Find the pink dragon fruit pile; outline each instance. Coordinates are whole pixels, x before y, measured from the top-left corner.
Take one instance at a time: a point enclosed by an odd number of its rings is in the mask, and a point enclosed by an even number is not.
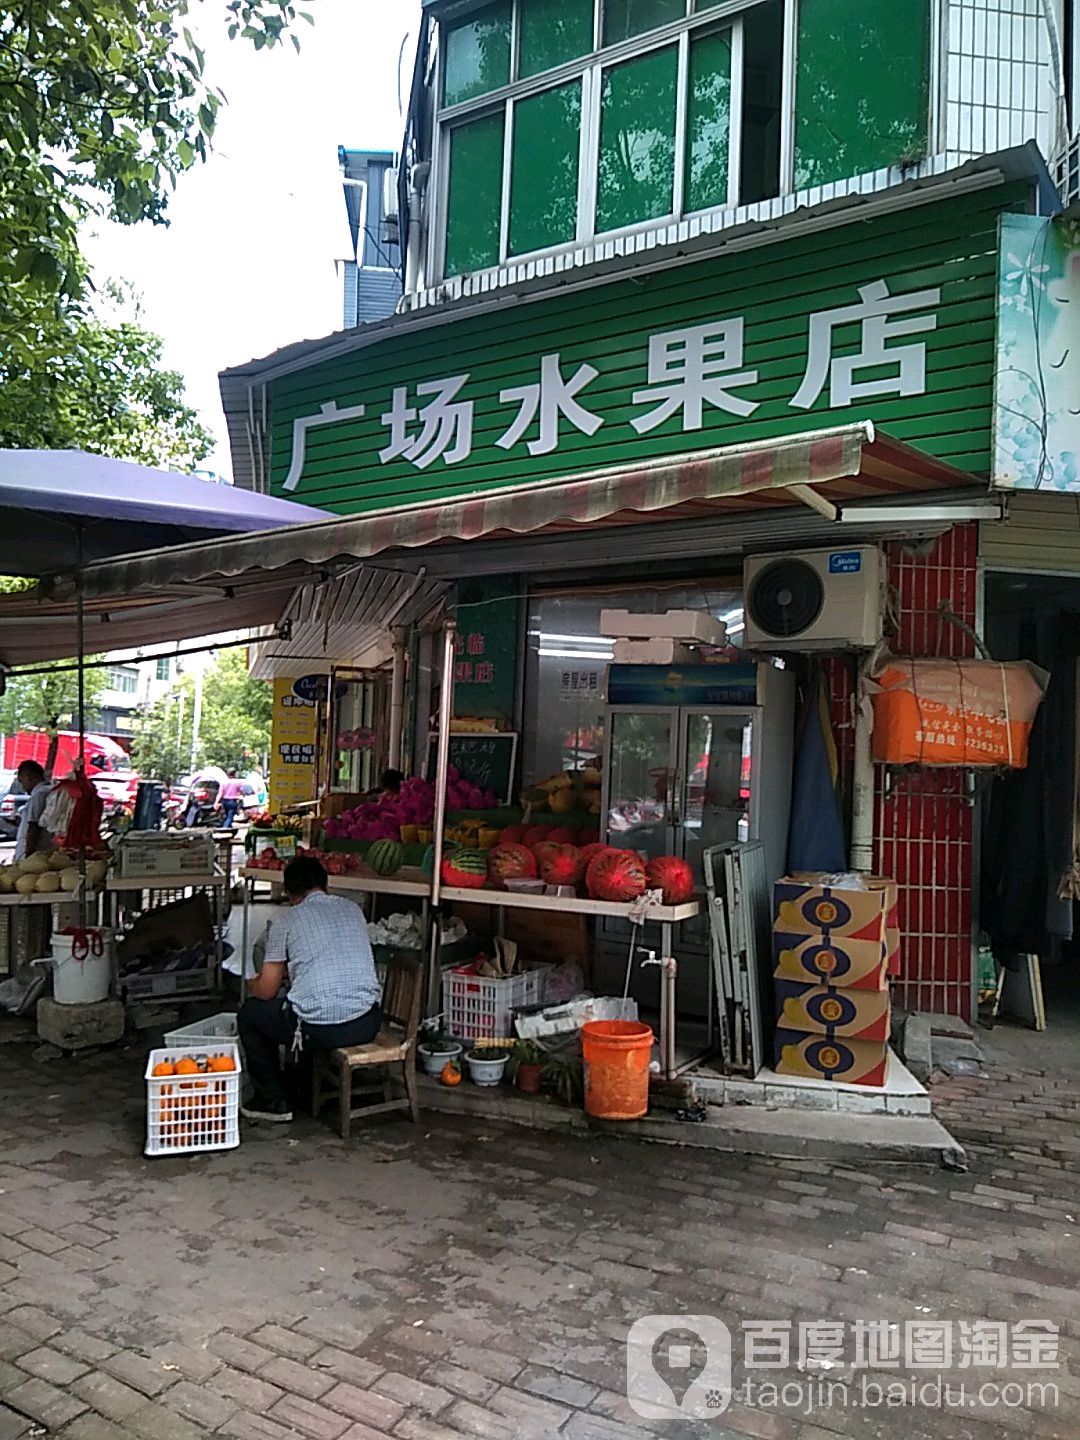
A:
[[[386,796],[370,801],[325,822],[324,833],[328,838],[370,842],[386,839],[399,839],[402,825],[431,826],[434,817],[435,805],[435,790],[433,785],[421,778],[411,778],[404,782],[398,796]],[[447,806],[449,811],[491,809],[499,803],[494,791],[482,789],[461,776],[455,766],[448,769]]]

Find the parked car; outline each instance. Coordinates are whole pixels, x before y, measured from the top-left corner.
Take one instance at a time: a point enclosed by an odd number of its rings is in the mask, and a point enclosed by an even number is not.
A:
[[[21,815],[29,796],[18,781],[16,771],[3,769],[0,773],[0,790],[2,794],[0,801],[0,839],[12,840],[16,838]]]

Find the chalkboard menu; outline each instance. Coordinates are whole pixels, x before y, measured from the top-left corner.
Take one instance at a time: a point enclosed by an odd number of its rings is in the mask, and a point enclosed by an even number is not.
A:
[[[512,797],[518,736],[516,732],[493,733],[452,733],[449,742],[449,763],[456,768],[462,777],[483,788],[493,790],[499,803],[509,803]],[[428,744],[426,772],[429,781],[434,781],[437,756],[437,736],[431,733]]]

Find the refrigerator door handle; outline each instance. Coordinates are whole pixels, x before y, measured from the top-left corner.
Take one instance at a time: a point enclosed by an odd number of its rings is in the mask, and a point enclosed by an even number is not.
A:
[[[681,810],[682,777],[681,770],[676,770],[670,778],[668,795],[669,823],[675,827],[682,825]]]

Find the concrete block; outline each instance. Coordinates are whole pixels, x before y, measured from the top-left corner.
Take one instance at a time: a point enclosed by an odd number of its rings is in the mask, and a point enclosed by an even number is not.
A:
[[[64,1050],[78,1050],[112,1043],[122,1038],[124,1031],[124,1007],[119,999],[111,997],[101,1001],[76,1005],[61,1005],[51,998],[43,998],[37,1006],[37,1025],[39,1038]]]

